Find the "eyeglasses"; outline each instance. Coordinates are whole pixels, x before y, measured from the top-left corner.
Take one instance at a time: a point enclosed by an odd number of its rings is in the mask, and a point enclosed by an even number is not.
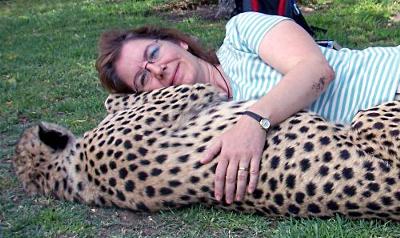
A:
[[[159,55],[161,44],[157,41],[159,40],[155,40],[154,42],[147,46],[144,53],[144,57],[147,62],[144,68],[138,71],[135,75],[133,83],[134,89],[137,93],[138,92],[142,91],[144,87],[148,82],[150,78],[151,72],[147,69],[147,65],[150,64],[155,63],[159,57]]]

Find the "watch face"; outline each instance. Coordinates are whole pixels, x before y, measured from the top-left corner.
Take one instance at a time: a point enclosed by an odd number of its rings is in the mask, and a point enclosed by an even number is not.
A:
[[[260,123],[261,127],[265,129],[265,130],[269,129],[270,125],[270,123],[268,119],[263,118],[263,119],[260,120]]]

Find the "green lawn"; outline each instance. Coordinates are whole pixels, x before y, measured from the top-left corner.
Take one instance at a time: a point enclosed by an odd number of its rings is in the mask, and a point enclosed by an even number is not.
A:
[[[151,6],[158,6],[167,1],[157,0],[130,1],[126,0],[84,0],[78,1],[46,0],[0,0],[0,207],[0,237],[140,237],[144,236],[181,237],[231,237],[235,236],[250,237],[264,236],[269,237],[400,237],[400,226],[391,222],[385,223],[374,221],[350,221],[339,217],[327,220],[313,219],[267,219],[262,217],[194,207],[177,211],[169,211],[156,214],[139,214],[117,209],[102,209],[40,197],[28,197],[22,190],[13,172],[10,162],[15,142],[23,129],[41,120],[59,123],[72,129],[73,133],[80,134],[96,125],[106,115],[102,103],[107,95],[98,82],[94,68],[97,38],[105,29],[131,27],[147,23],[168,26],[172,25],[199,37],[211,47],[217,47],[222,40],[225,20],[205,21],[195,15],[188,14],[182,17],[170,17],[166,12],[162,14]],[[362,48],[372,45],[400,45],[400,24],[391,19],[393,15],[400,12],[400,2],[396,0],[311,0],[302,2],[313,10],[306,15],[310,24],[329,29],[327,35],[318,37],[336,39],[342,46]]]

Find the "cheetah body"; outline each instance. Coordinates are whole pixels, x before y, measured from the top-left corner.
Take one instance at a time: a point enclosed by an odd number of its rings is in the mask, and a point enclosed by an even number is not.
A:
[[[27,129],[19,140],[13,160],[16,171],[26,191],[32,194],[52,195],[58,198],[103,206],[116,206],[137,211],[154,211],[199,203],[242,212],[259,213],[268,216],[331,217],[338,213],[351,218],[372,218],[400,220],[400,165],[399,161],[400,141],[399,133],[400,101],[390,102],[357,114],[350,126],[343,126],[330,123],[310,112],[300,112],[268,131],[265,149],[261,160],[259,181],[254,193],[245,196],[243,201],[229,205],[215,200],[213,193],[214,172],[219,158],[204,166],[199,162],[205,149],[215,137],[232,127],[242,114],[253,102],[228,102],[210,86],[197,85],[191,86],[182,85],[137,95],[116,95],[109,97],[106,103],[109,114],[97,127],[76,139],[71,132],[55,124],[45,123]]]

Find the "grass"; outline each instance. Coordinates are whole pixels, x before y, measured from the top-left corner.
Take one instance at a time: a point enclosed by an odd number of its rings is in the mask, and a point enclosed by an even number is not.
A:
[[[72,1],[52,0],[4,1],[0,2],[0,133],[0,237],[179,237],[382,237],[400,237],[400,226],[391,222],[385,223],[374,221],[351,221],[338,217],[327,220],[315,219],[272,219],[251,215],[246,215],[205,208],[198,206],[186,209],[162,212],[157,214],[139,214],[117,209],[102,209],[40,197],[28,197],[22,190],[13,172],[10,162],[15,142],[23,129],[40,120],[54,122],[67,126],[76,134],[80,134],[96,125],[106,115],[102,103],[106,96],[98,81],[94,68],[97,38],[102,31],[111,28],[124,28],[146,23],[173,26],[197,36],[211,47],[217,47],[223,39],[224,20],[206,21],[195,15],[169,17],[158,13],[151,7],[166,2],[161,0],[131,1],[125,0],[94,0]],[[400,44],[400,25],[390,20],[393,14],[400,12],[400,1],[355,0],[313,0],[303,2],[315,10],[306,15],[310,24],[328,29],[328,34],[318,38],[336,39],[342,46],[362,48],[374,45],[391,45]]]

